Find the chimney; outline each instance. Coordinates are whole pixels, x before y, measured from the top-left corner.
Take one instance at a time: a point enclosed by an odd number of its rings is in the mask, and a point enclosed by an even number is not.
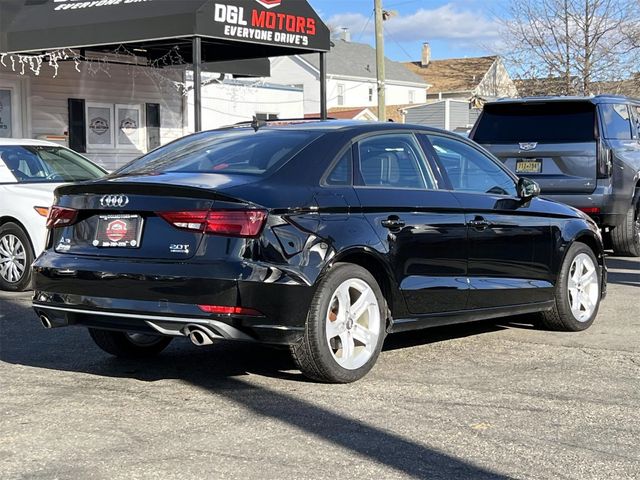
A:
[[[431,60],[431,48],[429,42],[424,42],[426,43],[423,43],[422,51],[421,66],[426,68],[429,64]]]
[[[340,39],[346,42],[351,42],[351,34],[349,28],[342,28],[342,31],[340,35]]]

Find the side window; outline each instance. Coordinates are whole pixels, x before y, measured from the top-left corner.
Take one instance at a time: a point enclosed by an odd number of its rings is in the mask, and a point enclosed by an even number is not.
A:
[[[353,160],[352,148],[348,148],[344,153],[325,178],[325,184],[336,186],[349,186],[352,182],[352,174],[353,168],[352,164]]]
[[[628,140],[632,138],[631,130],[630,113],[628,107],[622,104],[602,104],[600,107],[605,136],[607,139],[620,140]]]
[[[413,134],[388,134],[368,138],[359,142],[359,150],[360,156],[359,160],[360,185],[371,187],[378,187],[404,189],[436,189],[436,183],[429,169],[424,155],[421,148]]]
[[[630,106],[631,112],[632,124],[632,128],[633,138],[638,139],[640,138],[640,106],[634,106]]]
[[[502,195],[516,196],[516,185],[514,181],[495,161],[483,154],[478,150],[460,141],[445,137],[432,135],[427,135],[435,150],[440,164],[449,178],[454,190],[475,193],[486,193]]]

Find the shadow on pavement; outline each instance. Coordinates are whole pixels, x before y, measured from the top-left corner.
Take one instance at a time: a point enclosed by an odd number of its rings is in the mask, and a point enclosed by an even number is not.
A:
[[[608,283],[613,284],[640,287],[640,262],[629,259],[610,257],[607,260],[607,265],[609,270],[608,277]]]
[[[489,471],[372,425],[367,424],[318,405],[279,391],[252,384],[240,378],[250,373],[299,382],[307,381],[296,371],[287,351],[247,344],[224,343],[209,349],[199,350],[184,342],[177,342],[156,359],[136,362],[113,359],[94,347],[85,329],[43,330],[27,305],[9,300],[0,300],[0,361],[26,366],[118,378],[130,378],[150,382],[169,379],[177,379],[188,383],[209,394],[225,398],[259,415],[273,419],[296,428],[308,434],[415,478],[445,478],[503,479],[508,477]],[[483,323],[472,325],[435,329],[416,338],[401,335],[389,337],[389,349],[407,347],[496,330],[502,328]],[[330,388],[352,388],[335,386]]]

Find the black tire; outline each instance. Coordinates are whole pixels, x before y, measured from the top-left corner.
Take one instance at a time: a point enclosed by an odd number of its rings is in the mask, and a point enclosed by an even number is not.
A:
[[[640,257],[640,201],[629,209],[623,223],[611,231],[611,239],[615,256],[619,256],[636,257]]]
[[[129,333],[90,328],[89,333],[91,337],[98,347],[107,353],[120,358],[139,359],[147,358],[155,356],[162,352],[172,341],[171,337],[144,335],[151,341],[143,342],[136,342]]]
[[[597,316],[601,299],[602,283],[598,261],[592,249],[585,244],[576,241],[569,249],[567,253],[556,285],[555,296],[555,304],[553,310],[540,313],[540,324],[545,328],[555,331],[568,331],[575,332],[585,330],[591,326]],[[579,320],[572,311],[571,306],[571,296],[569,290],[569,279],[571,275],[571,271],[574,260],[581,254],[589,256],[596,267],[597,283],[597,298],[593,312],[586,318]]]
[[[5,278],[0,270],[0,290],[19,292],[27,290],[31,287],[31,278],[32,280],[31,266],[34,260],[34,254],[30,239],[25,231],[19,225],[9,222],[0,226],[0,248],[3,244],[3,240],[16,239],[20,242],[24,253],[24,267],[16,281],[7,271],[6,276],[11,278]],[[5,253],[12,253],[7,252],[3,249],[0,253],[0,260],[1,262]],[[4,265],[0,262],[0,269]]]
[[[310,307],[306,322],[304,336],[301,341],[291,346],[292,356],[298,367],[304,375],[313,380],[328,383],[350,383],[358,380],[365,376],[374,366],[380,354],[386,333],[387,305],[381,290],[374,277],[365,269],[357,265],[342,263],[337,263],[321,280]],[[337,347],[330,345],[327,339],[327,318],[330,314],[329,309],[337,289],[346,282],[355,280],[361,281],[367,284],[375,296],[379,316],[377,341],[372,342],[371,355],[361,367],[352,369],[344,368],[338,362],[332,353]],[[358,322],[351,321],[351,328]],[[355,348],[363,348],[357,344]]]

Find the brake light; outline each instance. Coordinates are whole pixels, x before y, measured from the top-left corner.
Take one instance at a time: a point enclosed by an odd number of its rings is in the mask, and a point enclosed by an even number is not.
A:
[[[213,305],[197,305],[201,310],[206,313],[224,315],[234,315],[257,316],[263,316],[263,314],[256,310],[248,308],[240,307],[221,306]]]
[[[610,178],[612,174],[613,166],[613,151],[607,147],[604,141],[600,140],[598,145],[597,156],[597,179],[603,179]]]
[[[53,206],[50,210],[48,215],[46,227],[49,229],[59,228],[71,225],[76,221],[78,214],[78,210],[62,207],[57,206]]]
[[[258,210],[221,210],[219,211],[166,212],[158,212],[157,214],[166,221],[175,227],[181,229],[217,235],[240,237],[249,238],[258,236],[262,230],[268,215],[266,211]]]

